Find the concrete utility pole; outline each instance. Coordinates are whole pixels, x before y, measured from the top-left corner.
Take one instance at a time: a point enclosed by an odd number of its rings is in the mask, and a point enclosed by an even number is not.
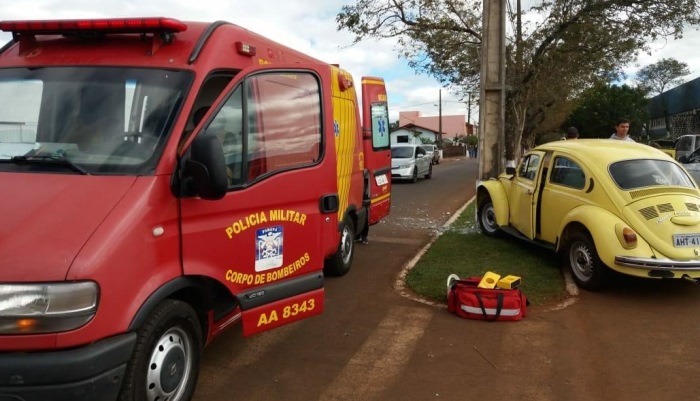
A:
[[[504,171],[505,127],[505,0],[488,0],[483,2],[483,31],[481,51],[482,55],[481,74],[481,98],[479,122],[480,130],[478,150],[479,160],[479,180],[486,180],[497,177],[499,173]]]
[[[438,148],[441,148],[443,139],[442,136],[442,109],[441,92],[441,88],[439,91],[439,118],[438,137],[439,139]]]

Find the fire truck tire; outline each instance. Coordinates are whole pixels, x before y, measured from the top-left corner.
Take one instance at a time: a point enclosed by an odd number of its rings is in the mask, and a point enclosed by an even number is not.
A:
[[[180,401],[190,400],[196,385],[202,351],[202,330],[195,310],[188,304],[178,300],[169,299],[164,301],[153,310],[144,324],[138,331],[137,341],[126,371],[120,394],[120,401],[152,401],[159,400]]]
[[[340,243],[336,252],[333,256],[325,260],[324,269],[324,274],[331,276],[344,276],[350,269],[354,255],[355,235],[354,223],[346,216],[342,223]]]

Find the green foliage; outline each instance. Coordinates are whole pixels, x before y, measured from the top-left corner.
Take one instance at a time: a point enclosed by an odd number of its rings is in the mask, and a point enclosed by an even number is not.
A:
[[[662,93],[666,90],[683,83],[682,77],[689,74],[688,64],[672,58],[665,58],[655,63],[648,65],[640,69],[637,73],[636,80],[639,86],[645,90],[653,94],[658,94]]]
[[[559,268],[560,263],[554,253],[545,252],[522,241],[510,238],[499,239],[487,237],[479,232],[474,220],[474,203],[472,202],[455,222],[439,237],[411,271],[407,275],[406,280],[407,286],[420,295],[442,302],[446,302],[446,278],[453,273],[461,277],[481,276],[488,270],[504,276],[510,274],[522,277],[521,288],[531,302],[536,305],[546,304],[567,297],[564,280]]]
[[[648,120],[648,100],[645,96],[645,90],[641,88],[635,88],[625,85],[620,86],[608,84],[597,84],[582,94],[580,104],[571,115],[564,126],[576,126],[580,133],[580,138],[605,138],[610,136],[614,131],[615,124],[620,117],[631,119],[630,135],[634,137],[641,135],[644,126]]]
[[[523,21],[537,21],[523,24],[523,38],[508,38],[506,77],[508,87],[506,117],[506,149],[510,157],[522,142],[531,143],[535,135],[557,130],[575,105],[574,100],[593,83],[606,82],[622,73],[622,68],[641,52],[649,49],[649,43],[660,37],[681,37],[684,27],[700,23],[700,6],[696,0],[653,1],[642,0],[553,0],[537,2],[535,7],[524,11]],[[433,76],[445,85],[462,92],[464,99],[479,86],[481,44],[482,0],[355,0],[353,4],[344,6],[336,18],[338,29],[345,29],[355,35],[355,41],[371,38],[394,38],[397,42],[397,50],[415,70]],[[618,114],[627,110],[613,110]]]

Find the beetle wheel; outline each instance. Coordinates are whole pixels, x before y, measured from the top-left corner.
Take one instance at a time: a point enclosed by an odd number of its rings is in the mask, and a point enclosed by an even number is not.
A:
[[[592,291],[602,289],[605,283],[607,268],[602,262],[599,257],[594,243],[591,238],[587,233],[579,232],[574,232],[569,239],[567,249],[569,269],[575,282],[582,288]]]
[[[499,231],[498,224],[497,224],[495,212],[492,201],[489,197],[482,202],[481,206],[478,210],[478,214],[477,219],[481,230],[485,235],[494,237],[498,235]]]

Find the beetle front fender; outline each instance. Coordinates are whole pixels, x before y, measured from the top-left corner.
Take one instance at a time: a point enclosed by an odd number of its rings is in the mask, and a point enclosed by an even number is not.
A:
[[[493,204],[496,221],[499,226],[507,226],[509,223],[509,209],[508,198],[502,184],[497,180],[490,180],[477,183],[476,211],[480,210],[483,203],[486,199],[490,198]]]

